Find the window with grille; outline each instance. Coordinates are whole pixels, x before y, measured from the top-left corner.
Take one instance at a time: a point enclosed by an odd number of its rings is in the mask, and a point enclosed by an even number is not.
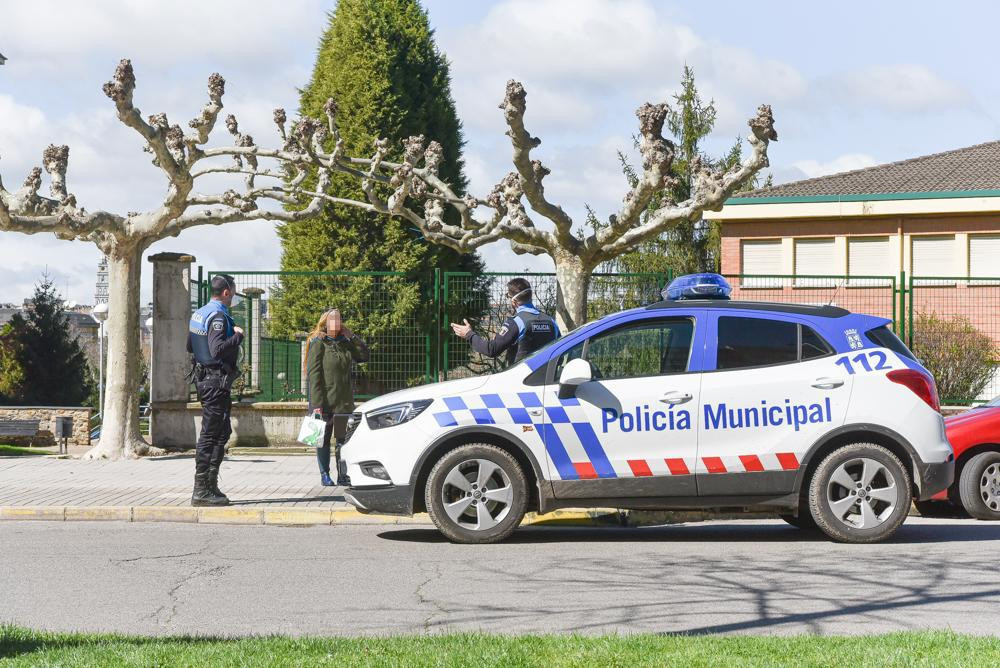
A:
[[[741,245],[741,272],[743,276],[740,287],[749,288],[771,288],[780,287],[780,279],[772,278],[771,277],[782,273],[782,245],[780,240],[752,241],[744,240]]]
[[[982,277],[993,278],[1000,277],[1000,235],[977,235],[969,237],[969,277]],[[973,285],[982,284],[981,280],[970,283]]]
[[[795,287],[829,287],[835,285],[835,279],[829,278],[800,278],[804,276],[823,276],[827,277],[843,273],[837,265],[835,254],[835,246],[833,237],[822,239],[798,239],[794,241],[794,272],[796,276]]]
[[[852,238],[848,240],[848,273],[851,277],[849,285],[854,287],[877,286],[885,286],[892,282],[886,279],[857,278],[868,276],[886,276],[896,273],[892,271],[896,264],[891,256],[890,237],[885,237],[864,237]]]
[[[945,236],[911,236],[911,271],[916,284],[927,285],[946,285],[955,281],[928,280],[928,277],[956,277],[959,272],[955,238],[953,234]]]

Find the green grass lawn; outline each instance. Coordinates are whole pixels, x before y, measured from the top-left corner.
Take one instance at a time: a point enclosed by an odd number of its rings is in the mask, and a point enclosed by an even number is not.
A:
[[[12,445],[0,444],[0,456],[24,456],[41,455],[54,454],[56,451],[46,448],[33,448],[14,446]]]
[[[777,665],[816,666],[996,666],[1000,661],[1000,640],[996,637],[974,637],[945,632],[921,632],[853,637],[687,636],[507,636],[472,634],[362,638],[293,638],[277,637],[238,639],[146,638],[106,635],[58,634],[31,631],[11,626],[0,626],[0,665],[131,666],[275,666],[291,665],[370,666],[579,666],[773,666]]]

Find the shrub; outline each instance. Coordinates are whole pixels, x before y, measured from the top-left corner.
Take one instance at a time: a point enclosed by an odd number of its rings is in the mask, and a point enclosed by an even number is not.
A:
[[[925,367],[934,375],[940,397],[953,400],[971,400],[979,397],[989,384],[995,372],[999,349],[989,335],[975,328],[967,318],[961,317],[945,318],[932,314],[921,313],[914,316],[912,349]]]

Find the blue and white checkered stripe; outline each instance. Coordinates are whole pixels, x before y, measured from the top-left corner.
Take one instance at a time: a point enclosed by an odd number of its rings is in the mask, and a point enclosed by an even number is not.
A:
[[[581,478],[580,464],[587,462],[583,477],[614,478],[618,475],[608,458],[600,441],[578,400],[574,398],[560,400],[560,405],[544,408],[545,418],[541,413],[544,405],[536,392],[470,395],[446,397],[442,400],[447,410],[432,414],[441,428],[470,425],[495,425],[499,426],[532,425],[539,434],[559,479],[573,480]]]

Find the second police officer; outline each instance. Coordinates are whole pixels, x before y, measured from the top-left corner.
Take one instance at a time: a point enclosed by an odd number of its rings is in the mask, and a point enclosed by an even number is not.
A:
[[[467,340],[474,351],[489,357],[497,357],[506,352],[508,367],[519,362],[527,356],[561,336],[558,326],[553,318],[535,308],[532,302],[532,288],[527,280],[519,277],[507,282],[507,295],[515,314],[507,319],[495,337],[489,340],[474,333],[468,320],[463,320],[463,324],[450,323],[455,334]]]
[[[235,324],[229,310],[236,292],[235,282],[232,276],[221,274],[211,280],[212,299],[193,314],[189,324],[188,350],[193,356],[192,375],[202,407],[202,423],[196,450],[196,467],[191,506],[220,506],[229,504],[229,500],[218,488],[219,469],[225,454],[225,446],[232,432],[230,417],[232,401],[231,387],[238,374],[238,359],[244,331]]]

